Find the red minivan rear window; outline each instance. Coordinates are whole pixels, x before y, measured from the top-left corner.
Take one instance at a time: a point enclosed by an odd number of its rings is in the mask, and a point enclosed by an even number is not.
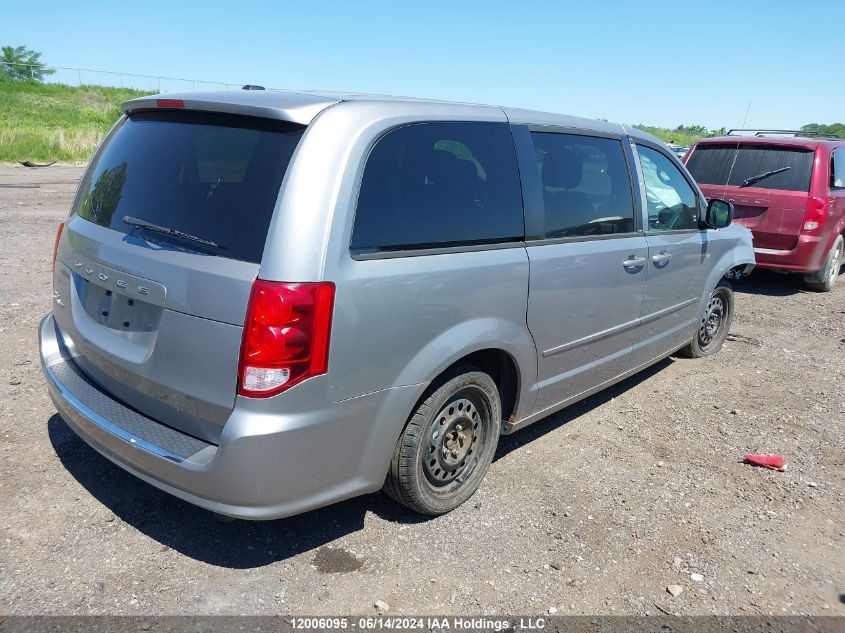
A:
[[[809,192],[814,154],[812,150],[774,145],[705,144],[699,146],[690,154],[686,166],[698,183],[705,184],[741,186],[745,181],[768,172],[788,167],[785,171],[766,177],[751,185],[758,188]]]

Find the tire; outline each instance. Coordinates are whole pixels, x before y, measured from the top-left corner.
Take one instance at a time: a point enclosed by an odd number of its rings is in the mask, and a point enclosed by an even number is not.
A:
[[[493,378],[471,365],[461,364],[447,371],[431,385],[422,402],[411,416],[398,441],[383,489],[394,500],[419,513],[427,515],[440,515],[455,509],[472,496],[480,485],[490,465],[497,446],[501,427],[501,406],[499,393]]]
[[[818,271],[805,275],[805,282],[808,287],[814,290],[822,292],[827,292],[831,291],[837,280],[845,255],[845,249],[843,237],[840,234],[834,242],[825,260],[825,265]]]
[[[701,358],[715,354],[720,350],[728,334],[734,313],[734,295],[730,283],[723,278],[715,287],[709,298],[694,338],[686,347],[681,350],[681,354],[690,358]]]

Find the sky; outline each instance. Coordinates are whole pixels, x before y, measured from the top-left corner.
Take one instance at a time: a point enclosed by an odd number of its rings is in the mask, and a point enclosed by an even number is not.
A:
[[[54,65],[292,89],[315,89],[389,94],[515,106],[627,123],[674,127],[681,124],[701,124],[711,129],[724,127],[793,128],[809,123],[845,122],[845,0],[735,0],[626,2],[621,0],[443,2],[439,1],[275,2],[192,0],[121,2],[41,0],[29,3],[0,0],[0,44],[23,45],[43,53],[42,61]],[[63,72],[61,79],[76,82],[78,74]]]

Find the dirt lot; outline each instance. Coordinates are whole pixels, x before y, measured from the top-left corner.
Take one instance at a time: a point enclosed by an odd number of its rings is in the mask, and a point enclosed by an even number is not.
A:
[[[494,613],[651,614],[845,614],[845,278],[831,294],[806,293],[798,280],[761,272],[737,285],[737,313],[730,340],[716,357],[702,360],[673,359],[504,440],[483,487],[469,503],[447,516],[422,521],[378,493],[290,519],[261,523],[227,520],[174,499],[121,471],[78,439],[58,417],[46,393],[36,351],[36,325],[50,307],[50,253],[57,220],[65,217],[81,168],[56,166],[40,170],[0,165],[0,614],[375,613],[375,601],[387,602],[391,614]],[[790,465],[784,474],[741,464],[743,453],[783,452]],[[684,591],[674,598],[666,590],[676,584]]]

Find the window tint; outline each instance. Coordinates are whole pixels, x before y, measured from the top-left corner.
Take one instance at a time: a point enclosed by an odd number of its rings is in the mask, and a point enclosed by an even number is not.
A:
[[[764,173],[786,167],[790,169],[761,180],[752,186],[769,189],[800,191],[809,191],[814,152],[810,150],[772,145],[706,144],[698,146],[690,156],[686,166],[698,183],[723,185],[740,186],[745,180]]]
[[[192,112],[168,112],[141,113],[131,116],[116,132],[85,176],[76,213],[87,220],[124,233],[134,232],[148,240],[234,259],[260,262],[269,225],[284,173],[305,127],[288,123],[244,117]],[[218,246],[204,245],[130,226],[122,221],[126,215],[215,242]]]
[[[649,231],[663,231],[693,229],[698,229],[698,213],[697,198],[695,192],[681,172],[668,157],[656,150],[643,146],[637,145],[646,191]]]
[[[359,252],[508,241],[524,238],[521,193],[512,136],[506,123],[416,123],[389,132],[376,143],[366,163],[359,196],[351,245],[353,250]]]
[[[537,164],[543,189],[544,207],[544,232],[546,238],[624,233],[634,231],[634,208],[630,180],[621,142],[610,139],[564,134],[534,132],[532,137],[537,155]]]
[[[845,148],[839,148],[833,151],[832,178],[832,186],[836,188],[845,188]]]

